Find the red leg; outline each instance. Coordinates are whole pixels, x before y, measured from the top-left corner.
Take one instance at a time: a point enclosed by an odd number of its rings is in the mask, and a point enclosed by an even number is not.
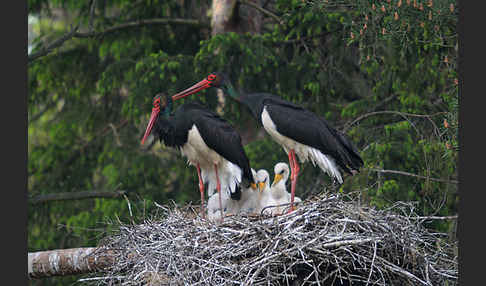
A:
[[[218,173],[217,166],[218,165],[214,165],[215,169],[216,178],[217,182],[217,189],[219,198],[219,202],[221,217],[221,221],[225,220],[224,219],[223,214],[222,202],[221,193],[221,187]]]
[[[292,181],[293,179],[294,172],[293,170],[293,166],[292,155],[291,155],[293,150],[289,150],[288,155],[289,164],[291,172],[290,177]]]
[[[204,203],[204,184],[202,180],[201,175],[200,165],[198,164],[196,165],[199,182],[199,187],[201,198],[201,208],[200,210],[202,219],[203,218],[205,218]]]
[[[293,206],[294,201],[296,185],[298,176],[300,169],[300,168],[295,155],[295,151],[293,150],[294,149],[290,150],[292,166],[291,173],[291,195],[290,208],[289,213],[293,211],[294,209],[294,204]]]
[[[294,170],[294,165],[292,153],[293,153],[293,149],[290,149],[288,153],[288,157],[290,170],[291,190],[291,202],[294,195],[293,196],[294,188],[293,190],[294,183],[293,185],[295,171]],[[291,205],[288,213],[290,213],[291,212],[293,207],[291,203]]]

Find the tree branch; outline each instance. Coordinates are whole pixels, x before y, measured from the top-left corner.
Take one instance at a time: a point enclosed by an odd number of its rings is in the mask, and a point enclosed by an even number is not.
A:
[[[78,29],[79,29],[79,26],[75,26],[77,27],[71,29],[71,31],[54,41],[50,44],[44,47],[39,51],[32,54],[28,56],[28,63],[30,63],[35,60],[52,52],[54,49],[59,47],[63,45],[66,41],[70,39],[76,34]]]
[[[99,32],[79,32],[74,35],[74,37],[79,38],[85,38],[103,36],[110,33],[129,28],[138,27],[147,25],[168,24],[180,24],[198,26],[209,27],[209,25],[201,22],[197,20],[190,19],[176,18],[156,18],[152,19],[149,19],[130,22],[122,24],[108,28],[103,31]]]
[[[448,112],[439,112],[429,115],[425,115],[417,114],[407,113],[396,111],[374,111],[376,112],[372,112],[361,115],[350,123],[345,125],[344,129],[343,127],[343,132],[345,132],[354,124],[368,117],[381,114],[392,114],[401,116],[407,119],[406,116],[416,117],[429,118],[438,115],[442,114],[446,114]]]
[[[91,32],[93,29],[93,25],[94,13],[97,0],[91,0],[90,7],[89,25],[89,31]]]
[[[411,173],[402,171],[394,170],[390,170],[378,169],[371,168],[367,169],[369,170],[381,173],[390,173],[408,176],[416,177],[422,179],[430,180],[434,181],[450,183],[454,184],[458,184],[459,182],[456,180],[451,180],[435,178],[428,177]]]
[[[56,276],[62,276],[89,273],[99,271],[111,265],[115,260],[112,251],[100,251],[100,249],[92,247],[93,248],[82,248],[62,249],[28,253],[28,278],[42,278]]]
[[[312,39],[323,37],[325,37],[336,32],[338,32],[338,30],[334,30],[332,31],[328,31],[313,35],[306,36],[298,38],[287,40],[283,41],[275,42],[275,44],[290,44],[299,42],[307,40]]]
[[[209,27],[209,24],[201,22],[197,20],[190,19],[174,18],[156,18],[152,19],[149,19],[130,22],[108,28],[103,31],[99,32],[77,32],[79,27],[77,26],[68,33],[63,36],[47,46],[43,48],[39,51],[28,56],[28,63],[30,63],[37,59],[50,53],[56,48],[61,46],[68,40],[72,38],[88,38],[101,36],[121,30],[129,28],[138,27],[147,25],[168,24],[180,24],[198,26]]]
[[[52,108],[56,106],[56,102],[55,101],[51,101],[40,111],[36,114],[31,116],[28,120],[28,124],[30,124],[34,122],[40,118],[43,114]]]
[[[259,6],[252,2],[245,0],[237,0],[242,4],[244,4],[248,6],[252,7],[261,12],[261,13],[271,17],[277,21],[279,23],[277,24],[283,25],[284,23],[278,16],[271,12]]]
[[[454,220],[458,219],[458,215],[454,215],[452,216],[421,216],[411,219],[426,220]]]
[[[29,203],[34,204],[38,204],[47,202],[51,201],[72,200],[78,200],[96,198],[116,198],[124,195],[128,192],[125,190],[121,190],[117,191],[93,191],[71,192],[67,192],[47,194],[43,194],[34,196],[29,199]]]

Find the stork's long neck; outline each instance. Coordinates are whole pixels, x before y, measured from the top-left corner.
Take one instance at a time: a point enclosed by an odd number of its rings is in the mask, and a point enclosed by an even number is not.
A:
[[[245,93],[240,91],[237,91],[231,83],[227,80],[224,85],[223,91],[232,98],[241,103],[242,103],[248,107],[251,112],[254,116],[254,117],[258,119],[261,112],[258,102],[256,98],[250,94]]]
[[[230,81],[226,81],[225,84],[225,88],[222,90],[228,95],[234,99],[240,102],[241,102],[241,100],[243,93],[238,92],[234,87]]]

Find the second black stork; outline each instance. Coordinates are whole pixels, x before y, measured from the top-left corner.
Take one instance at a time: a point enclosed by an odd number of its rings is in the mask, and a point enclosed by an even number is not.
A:
[[[291,170],[291,198],[290,212],[294,209],[293,205],[297,180],[300,168],[296,156],[303,163],[309,160],[315,165],[317,165],[332,178],[342,184],[343,180],[339,167],[347,173],[352,174],[359,171],[359,168],[363,166],[363,161],[358,151],[344,133],[337,130],[322,117],[300,106],[285,100],[275,95],[267,93],[252,93],[248,94],[237,92],[226,75],[218,72],[209,75],[204,79],[191,87],[173,96],[175,100],[198,92],[204,89],[212,87],[218,88],[231,97],[247,106],[253,115],[271,137],[281,146],[288,155],[289,163]]]
[[[204,184],[208,183],[208,192],[211,197],[215,188],[221,196],[221,190],[229,192],[232,199],[238,200],[241,195],[241,187],[247,188],[251,187],[256,189],[248,158],[245,153],[239,135],[228,122],[212,111],[196,103],[187,103],[179,106],[172,115],[173,98],[163,94],[159,94],[154,97],[152,112],[141,145],[151,133],[167,146],[179,149],[183,156],[187,157],[189,164],[197,168],[201,198],[201,213],[204,218]],[[220,198],[221,220],[223,215]]]

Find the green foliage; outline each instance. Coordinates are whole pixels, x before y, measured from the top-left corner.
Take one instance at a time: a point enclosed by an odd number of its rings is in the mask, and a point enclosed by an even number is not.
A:
[[[423,215],[451,215],[457,213],[458,194],[456,184],[375,171],[380,169],[402,171],[426,177],[450,180],[457,179],[458,126],[457,39],[457,11],[451,9],[452,0],[426,1],[413,8],[414,1],[320,1],[277,0],[266,7],[283,19],[283,24],[266,23],[260,33],[250,34],[227,33],[211,36],[204,25],[147,25],[125,29],[91,38],[74,38],[52,53],[28,64],[28,191],[31,196],[51,193],[93,190],[128,190],[127,198],[51,202],[29,207],[28,251],[96,245],[101,236],[108,231],[107,220],[131,221],[152,209],[154,202],[200,203],[195,167],[188,166],[178,151],[168,148],[157,142],[151,148],[139,145],[150,113],[152,97],[159,92],[173,94],[186,88],[213,71],[225,71],[237,89],[247,92],[270,92],[303,106],[324,117],[349,136],[361,152],[366,165],[359,175],[347,177],[339,192],[361,190],[364,202],[383,209],[398,200],[417,201],[417,207]],[[209,22],[205,10],[197,7],[210,7],[211,1],[118,1],[97,1],[93,26],[95,32],[139,19],[164,18],[198,19]],[[69,14],[68,20],[49,26],[47,21],[39,21],[38,40],[33,52],[40,50],[40,43],[54,39],[66,32],[70,23],[89,27],[89,1],[40,1],[28,0],[28,12],[47,20],[48,9],[61,8]],[[266,135],[247,144],[244,148],[254,169],[266,168],[272,176],[274,163],[289,160],[282,149]],[[301,165],[297,194],[303,198],[331,186],[329,177],[308,163]],[[233,100],[227,100],[222,115],[238,128],[257,123],[246,109]],[[176,102],[175,107],[190,100],[199,100],[213,110],[218,106],[216,90],[210,89]],[[444,221],[430,225],[441,231],[453,229],[451,222]]]

